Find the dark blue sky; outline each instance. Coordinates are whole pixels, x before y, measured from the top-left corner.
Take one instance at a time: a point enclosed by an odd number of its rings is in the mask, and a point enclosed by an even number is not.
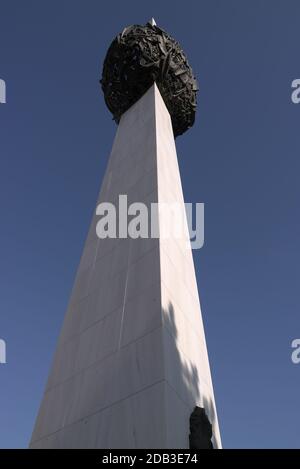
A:
[[[176,141],[186,201],[205,202],[205,247],[194,254],[222,436],[224,447],[299,447],[299,406],[300,366],[291,363],[291,340],[300,337],[299,253],[299,205],[300,105],[291,104],[291,81],[300,77],[299,44],[300,3],[296,0],[268,0],[136,1],[56,0],[32,1],[0,0],[0,77],[7,83],[7,104],[0,106],[0,338],[6,339],[8,364],[0,366],[0,447],[27,447],[88,227],[116,129],[104,104],[98,82],[105,53],[113,37],[127,25],[145,22],[152,17],[182,44],[200,84],[197,119],[194,128]]]

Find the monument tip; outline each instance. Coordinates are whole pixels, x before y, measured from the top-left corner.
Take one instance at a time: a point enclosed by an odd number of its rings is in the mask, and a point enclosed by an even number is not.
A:
[[[152,17],[149,23],[153,26],[156,26],[156,22],[154,18]]]

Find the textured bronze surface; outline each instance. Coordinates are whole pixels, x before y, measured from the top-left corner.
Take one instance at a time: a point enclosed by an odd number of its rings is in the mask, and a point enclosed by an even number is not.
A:
[[[186,57],[179,44],[170,36],[158,26],[148,23],[144,26],[135,25],[125,28],[113,41],[108,50],[104,63],[101,84],[107,106],[117,123],[125,111],[130,107],[156,82],[166,105],[171,116],[174,134],[176,136],[180,135],[193,125],[195,118],[197,83]]]
[[[212,435],[212,426],[206,414],[205,409],[200,407],[196,406],[193,411],[190,417],[190,436],[189,434],[190,449],[194,450],[201,449],[213,449],[213,445],[211,441]]]

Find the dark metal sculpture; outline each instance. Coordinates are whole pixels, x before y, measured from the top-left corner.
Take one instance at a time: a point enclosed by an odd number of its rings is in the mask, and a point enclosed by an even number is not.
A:
[[[163,30],[154,24],[148,23],[144,26],[135,25],[125,28],[113,41],[109,48],[104,62],[102,78],[100,81],[107,106],[112,113],[114,118],[118,124],[123,113],[130,107],[156,82],[165,103],[171,116],[174,134],[176,136],[180,135],[193,125],[195,118],[197,83],[186,57],[179,44]]]
[[[212,426],[207,416],[204,408],[199,407],[195,407],[190,417],[190,433],[189,437],[190,449],[194,450],[203,449],[213,449],[213,445],[211,441],[212,435]]]

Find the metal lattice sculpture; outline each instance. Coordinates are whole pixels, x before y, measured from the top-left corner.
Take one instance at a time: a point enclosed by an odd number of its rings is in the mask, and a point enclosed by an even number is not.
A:
[[[213,449],[213,445],[211,439],[213,435],[212,430],[212,426],[206,414],[205,409],[200,407],[196,406],[193,411],[190,417],[190,436],[189,434],[190,449],[194,450],[203,449]]]
[[[156,82],[170,114],[172,121],[174,135],[177,136],[183,133],[193,125],[195,119],[197,83],[186,57],[179,44],[170,36],[153,22],[143,26],[135,25],[125,28],[113,41],[109,48],[104,62],[102,78],[100,82],[103,90],[106,104],[118,124],[123,113],[127,110]]]

